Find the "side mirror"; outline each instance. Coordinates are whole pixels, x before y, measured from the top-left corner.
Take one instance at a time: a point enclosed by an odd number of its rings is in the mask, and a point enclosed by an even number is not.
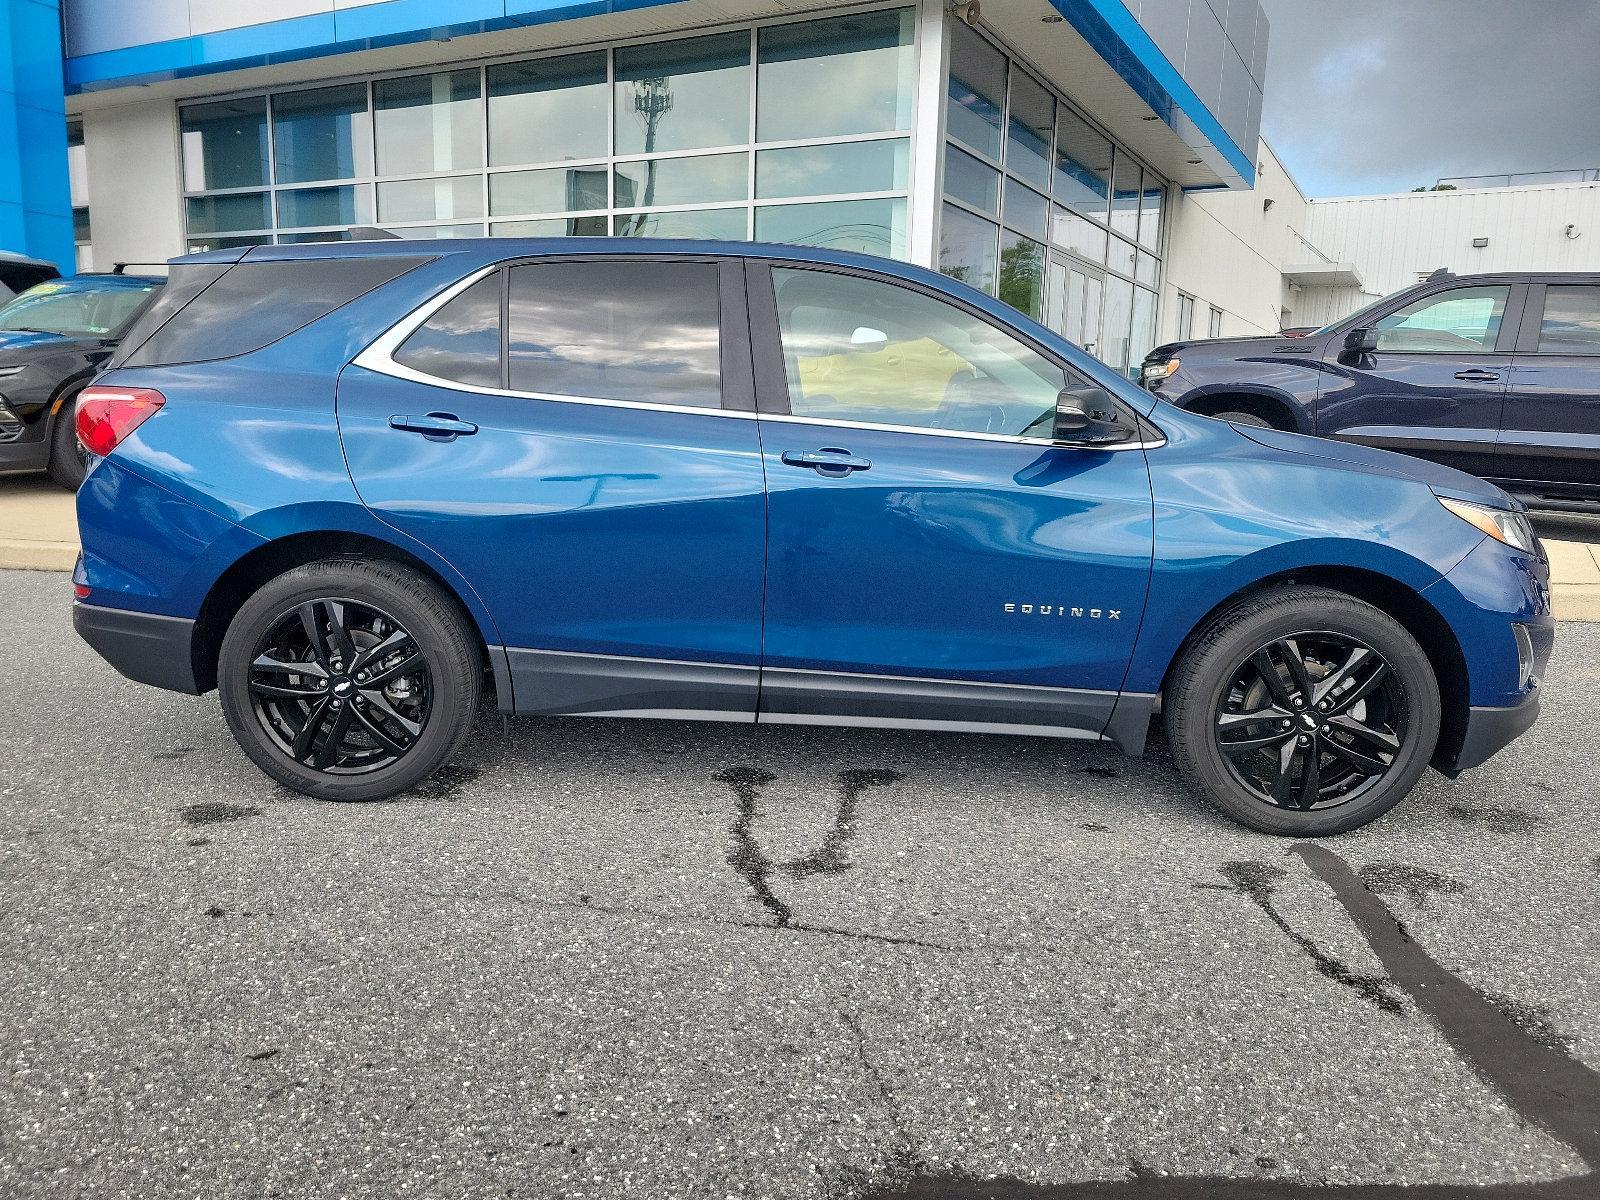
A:
[[[1114,400],[1106,389],[1091,385],[1065,388],[1058,394],[1053,425],[1052,440],[1066,442],[1090,443],[1118,441],[1126,435]]]
[[[1378,348],[1378,331],[1374,328],[1358,328],[1350,331],[1346,336],[1344,346],[1346,352],[1357,354],[1367,354],[1375,352]]]

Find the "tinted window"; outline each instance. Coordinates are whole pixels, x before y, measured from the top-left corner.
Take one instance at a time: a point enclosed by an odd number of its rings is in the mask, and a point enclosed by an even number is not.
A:
[[[1508,286],[1458,288],[1418,300],[1379,320],[1376,324],[1378,349],[1391,351],[1448,353],[1492,350],[1497,339],[1509,293]]]
[[[720,350],[717,267],[713,264],[644,262],[539,263],[510,269],[508,325],[510,387],[514,390],[557,395],[712,408],[720,406]]]
[[[119,366],[143,345],[145,341],[191,301],[230,269],[231,263],[180,264],[170,267],[167,282],[153,301],[134,321],[125,333],[120,346],[109,366]]]
[[[1057,396],[1067,380],[1062,369],[1008,333],[946,302],[906,288],[874,280],[816,271],[776,268],[773,273],[792,414],[810,418],[1049,438]]]
[[[1600,286],[1551,286],[1547,288],[1538,346],[1540,353],[1600,355]]]
[[[241,262],[193,299],[125,360],[128,366],[152,366],[216,360],[253,352],[323,317],[353,299],[428,260],[410,257],[376,257],[368,258]]]
[[[501,279],[498,271],[482,279],[443,306],[405,340],[393,356],[394,362],[431,376],[477,386],[497,388],[501,385],[500,301]]]

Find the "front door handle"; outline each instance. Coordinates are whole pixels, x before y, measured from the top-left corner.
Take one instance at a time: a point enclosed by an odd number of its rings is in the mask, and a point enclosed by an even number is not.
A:
[[[441,412],[431,412],[423,416],[392,415],[388,421],[391,428],[420,434],[434,441],[449,441],[459,436],[475,434],[478,430],[477,424],[459,419],[455,414]]]
[[[787,465],[815,470],[821,476],[841,478],[855,471],[864,471],[870,469],[872,463],[868,459],[853,455],[846,449],[834,447],[825,447],[815,451],[787,451],[782,453],[781,461]]]
[[[1492,382],[1500,379],[1500,373],[1474,368],[1455,373],[1454,377],[1458,380],[1473,382]]]

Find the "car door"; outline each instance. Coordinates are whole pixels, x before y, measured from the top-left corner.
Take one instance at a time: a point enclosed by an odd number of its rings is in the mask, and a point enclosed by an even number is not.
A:
[[[1521,286],[1497,284],[1454,287],[1428,293],[1373,321],[1377,349],[1365,352],[1346,349],[1344,336],[1332,337],[1325,351],[1326,373],[1318,405],[1317,433],[1418,456],[1482,476],[1493,473],[1502,404],[1510,372]]]
[[[518,711],[754,718],[758,682],[765,505],[739,262],[630,256],[529,260],[478,273],[424,307],[362,354],[341,376],[337,410],[349,468],[363,501],[384,521],[424,543],[457,568],[484,598],[505,640]]]
[[[1086,382],[1036,345],[936,291],[863,272],[777,263],[749,268],[761,428],[768,483],[767,585],[761,720],[988,729],[1094,736],[1103,731],[1117,699],[1142,614],[1152,561],[1152,503],[1147,465],[1131,418],[1132,440],[1113,450],[1051,444],[1055,400],[1064,385]]]
[[[1600,277],[1586,282],[1536,284],[1530,285],[1497,447],[1496,476],[1514,491],[1558,501],[1600,499]]]

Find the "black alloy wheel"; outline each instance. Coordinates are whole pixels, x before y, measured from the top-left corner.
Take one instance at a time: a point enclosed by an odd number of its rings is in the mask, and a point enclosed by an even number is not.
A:
[[[483,639],[459,603],[436,582],[408,565],[379,559],[338,558],[298,566],[262,584],[231,619],[216,661],[219,697],[230,728],[241,748],[264,772],[287,787],[316,798],[343,801],[377,800],[403,793],[428,777],[464,745],[478,709],[485,663]]]
[[[1401,680],[1378,651],[1348,635],[1323,630],[1275,639],[1256,649],[1238,665],[1222,694],[1215,716],[1216,745],[1236,780],[1276,807],[1304,811],[1342,805],[1377,787],[1395,765],[1407,735],[1408,706]]]
[[[249,689],[255,715],[270,738],[299,764],[321,772],[350,775],[370,772],[395,764],[415,747],[428,721],[432,704],[432,673],[427,659],[406,629],[383,609],[345,597],[327,597],[300,602],[277,616],[259,642],[250,667]]]
[[[1441,729],[1441,699],[1433,665],[1417,640],[1395,617],[1356,597],[1317,585],[1287,584],[1245,596],[1215,615],[1193,636],[1171,670],[1163,690],[1164,717],[1175,765],[1222,811],[1242,824],[1266,833],[1304,837],[1340,833],[1378,818],[1411,792],[1432,759]]]

